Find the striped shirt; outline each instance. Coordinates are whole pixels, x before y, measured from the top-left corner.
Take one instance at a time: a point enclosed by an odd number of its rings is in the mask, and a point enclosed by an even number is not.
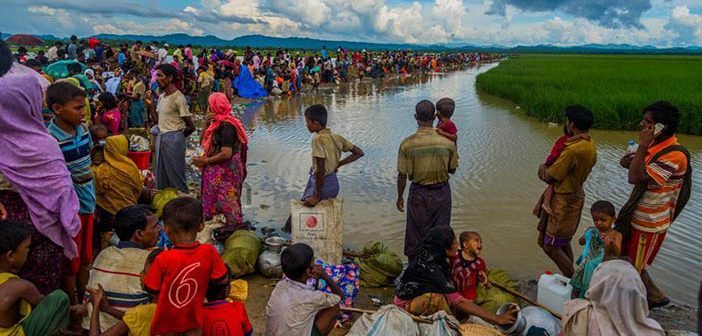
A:
[[[449,173],[453,173],[456,169],[458,165],[458,158],[455,143],[438,134],[434,128],[426,127],[420,127],[416,133],[407,138],[401,143],[398,155],[398,172],[406,176],[414,183],[422,185],[429,185],[447,182],[449,179]]]
[[[151,302],[151,296],[141,287],[141,274],[150,251],[137,244],[122,241],[119,247],[111,246],[100,252],[93,264],[90,274],[88,288],[97,288],[98,284],[103,286],[107,301],[118,309],[124,311],[129,308]],[[120,320],[106,313],[101,313],[100,318],[101,331],[104,332]],[[90,313],[83,318],[82,324],[84,328],[89,329],[92,309],[86,309]]]
[[[679,144],[674,136],[648,149],[646,160],[646,172],[653,180],[648,184],[648,188],[637,205],[632,217],[632,227],[638,230],[646,232],[662,232],[668,229],[672,222],[677,202],[688,167],[688,158],[680,151],[673,151],[661,156],[655,161],[651,162],[653,156],[667,147]]]
[[[63,154],[69,171],[70,171],[75,191],[78,197],[80,204],[79,214],[94,214],[96,199],[92,172],[90,168],[91,164],[91,159],[90,152],[93,144],[90,134],[85,126],[81,125],[75,128],[76,132],[75,136],[68,133],[55,124],[55,119],[52,120],[47,127],[50,134],[57,139],[60,148]]]

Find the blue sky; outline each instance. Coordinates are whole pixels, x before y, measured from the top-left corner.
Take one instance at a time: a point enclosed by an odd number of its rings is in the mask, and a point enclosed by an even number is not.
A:
[[[377,42],[496,44],[509,46],[542,44],[571,45],[591,43],[624,43],[664,47],[702,45],[702,0],[423,0],[419,1],[401,0],[203,0],[195,1],[173,0],[101,0],[97,1],[57,0],[3,0],[3,9],[0,13],[0,32],[86,36],[102,33],[159,35],[174,33],[187,33],[191,35],[213,35],[225,39],[254,34]]]

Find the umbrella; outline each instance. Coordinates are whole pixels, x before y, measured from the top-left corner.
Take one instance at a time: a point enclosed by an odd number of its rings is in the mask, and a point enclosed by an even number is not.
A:
[[[65,78],[69,76],[68,66],[71,64],[79,64],[81,68],[80,74],[89,68],[84,64],[74,60],[61,60],[63,61],[58,61],[51,64],[46,67],[45,72],[50,76],[56,78]]]
[[[31,35],[19,34],[18,34],[10,36],[6,41],[8,42],[20,45],[28,45],[32,46],[41,45],[45,42],[43,40],[37,37]]]

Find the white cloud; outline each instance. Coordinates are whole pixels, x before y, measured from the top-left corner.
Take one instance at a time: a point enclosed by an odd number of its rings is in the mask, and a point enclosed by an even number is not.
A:
[[[676,36],[676,42],[683,45],[694,44],[698,44],[702,43],[702,15],[693,14],[686,5],[674,7],[671,12],[671,17],[666,27],[668,29],[674,32]]]

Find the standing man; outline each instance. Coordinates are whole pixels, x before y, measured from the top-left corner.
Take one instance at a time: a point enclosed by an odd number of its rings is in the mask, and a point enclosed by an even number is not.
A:
[[[690,153],[679,144],[675,135],[679,124],[680,114],[676,107],[665,101],[658,101],[646,107],[643,111],[644,116],[640,124],[642,130],[639,134],[639,146],[635,153],[629,154],[622,158],[621,165],[628,170],[628,183],[636,185],[628,201],[621,209],[615,228],[623,234],[622,254],[628,257],[640,273],[647,292],[649,307],[661,307],[671,302],[655,284],[646,269],[654,260],[664,240],[669,227],[682,211],[690,197],[692,169],[689,165]]]
[[[70,43],[67,47],[66,51],[68,59],[73,60],[77,59],[77,55],[78,55],[77,51],[78,49],[77,40],[77,36],[73,35],[70,38]]]
[[[414,257],[423,237],[434,227],[443,226],[450,226],[451,212],[451,190],[448,182],[450,174],[455,173],[458,165],[458,158],[455,143],[438,134],[433,127],[433,123],[436,116],[434,104],[427,100],[422,100],[415,107],[415,115],[419,128],[416,133],[405,139],[400,145],[398,157],[398,196],[396,204],[398,211],[405,211],[405,206],[403,196],[408,178],[412,182],[407,201],[407,215],[404,253],[410,260]]]
[[[573,236],[577,230],[580,220],[585,198],[583,186],[596,161],[596,150],[594,144],[590,139],[589,130],[593,123],[593,115],[591,111],[584,107],[578,105],[566,106],[565,113],[567,120],[566,128],[568,137],[573,140],[568,141],[555,163],[549,167],[542,164],[539,168],[539,178],[545,182],[553,185],[554,189],[550,204],[552,215],[543,210],[540,214],[538,244],[550,259],[554,261],[562,274],[567,277],[572,277],[574,273],[574,261],[573,252],[570,244]]]
[[[163,64],[166,60],[166,58],[168,55],[168,50],[169,46],[166,42],[158,51],[158,62],[159,64]]]
[[[195,129],[185,96],[177,89],[175,84],[178,79],[178,72],[175,67],[169,64],[162,64],[157,67],[156,78],[160,91],[156,113],[152,113],[152,120],[157,120],[158,126],[158,132],[156,148],[156,166],[155,170],[156,188],[160,190],[167,188],[176,188],[184,192],[188,191],[185,174],[185,165],[186,137],[193,133]],[[152,107],[151,97],[147,97],[147,104]]]

